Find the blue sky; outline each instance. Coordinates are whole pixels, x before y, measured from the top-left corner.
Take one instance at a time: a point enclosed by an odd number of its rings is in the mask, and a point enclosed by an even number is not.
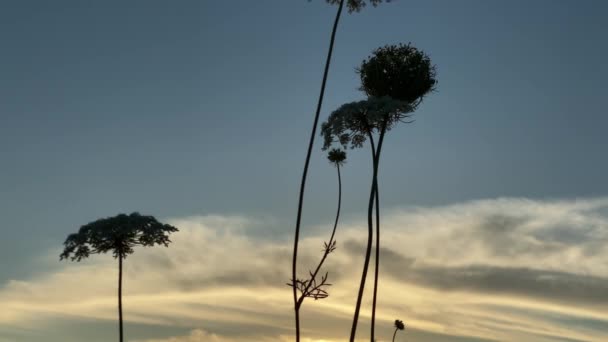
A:
[[[4,261],[0,275],[0,290],[12,280],[40,282],[69,266],[48,257],[60,248],[65,236],[92,219],[135,210],[164,219],[217,216],[248,218],[246,235],[251,239],[269,237],[288,246],[293,233],[299,179],[335,9],[321,1],[163,1],[13,1],[0,3],[0,202],[0,215],[3,219],[0,258]],[[395,128],[387,138],[380,173],[383,207],[398,210],[411,207],[441,208],[477,200],[520,197],[545,206],[552,201],[593,201],[608,195],[608,159],[604,157],[608,139],[604,102],[608,73],[606,44],[608,5],[602,1],[434,1],[414,2],[401,0],[342,17],[321,119],[343,103],[363,98],[354,68],[375,48],[390,43],[409,42],[428,53],[437,67],[439,83],[437,92],[427,97],[416,113],[414,123]],[[312,162],[303,220],[310,233],[332,218],[335,193],[335,174],[317,144]],[[370,172],[368,152],[354,151],[344,169],[345,212],[354,222],[364,214]],[[39,340],[22,336],[19,341]]]

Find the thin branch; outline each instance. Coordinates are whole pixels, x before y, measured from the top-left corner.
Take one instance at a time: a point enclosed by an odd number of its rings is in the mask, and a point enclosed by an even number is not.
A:
[[[304,289],[303,293],[307,293],[309,289],[313,283],[316,279],[317,275],[321,269],[325,260],[330,253],[336,250],[336,241],[333,239],[336,234],[336,229],[338,226],[338,222],[340,219],[340,209],[342,205],[342,178],[340,174],[340,165],[336,163],[336,168],[338,171],[338,207],[336,211],[336,218],[334,221],[334,227],[332,230],[331,235],[328,242],[323,242],[323,256],[317,267],[313,273],[310,273],[310,282],[308,282],[308,286]],[[298,300],[298,309],[302,304],[306,296],[302,295]],[[327,276],[327,272],[325,275]]]

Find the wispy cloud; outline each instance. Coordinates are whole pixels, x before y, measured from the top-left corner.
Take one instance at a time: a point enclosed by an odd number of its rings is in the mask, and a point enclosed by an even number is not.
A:
[[[192,330],[190,334],[186,336],[180,336],[172,337],[165,339],[136,340],[132,342],[201,342],[205,341],[214,342],[228,342],[230,341],[217,335],[210,333],[202,329],[196,329]]]
[[[608,198],[552,201],[507,198],[477,201],[442,207],[384,210],[379,303],[380,340],[389,340],[393,319],[402,318],[408,327],[405,332],[422,340],[442,341],[442,335],[452,341],[458,335],[465,341],[495,340],[510,341],[608,341],[608,262]],[[212,216],[170,220],[180,229],[169,248],[140,249],[125,261],[125,320],[130,322],[191,328],[191,335],[147,342],[231,341],[245,338],[258,341],[289,339],[292,325],[290,291],[287,285],[291,252],[289,244],[251,238],[251,227],[263,226],[263,222],[242,217]],[[0,292],[0,299],[5,309],[0,312],[0,326],[24,327],[35,319],[41,322],[39,329],[45,329],[44,322],[82,317],[114,321],[116,308],[116,264],[110,256],[96,256],[79,264],[67,264],[59,271],[23,281],[12,280]],[[343,340],[348,332],[362,263],[366,230],[365,222],[347,219],[338,232],[338,249],[327,261],[332,287],[329,299],[304,304],[304,335],[316,341]],[[323,236],[309,236],[302,243],[301,270],[312,266],[320,256]],[[362,340],[367,336],[366,324],[362,324],[360,336]],[[369,311],[363,311],[363,320],[367,321]]]

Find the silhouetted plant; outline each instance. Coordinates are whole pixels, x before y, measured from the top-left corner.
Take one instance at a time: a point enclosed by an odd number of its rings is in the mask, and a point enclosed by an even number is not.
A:
[[[336,250],[336,244],[335,235],[339,220],[340,214],[342,193],[342,189],[340,167],[344,165],[346,158],[346,152],[339,149],[332,149],[328,154],[327,159],[336,167],[338,178],[338,203],[333,227],[329,242],[324,242],[323,255],[320,261],[314,271],[309,271],[310,278],[306,279],[297,279],[287,284],[296,288],[299,293],[297,304],[297,309],[299,310],[305,298],[312,298],[316,300],[327,298],[329,294],[325,288],[332,285],[327,283],[328,275],[328,271],[322,276],[320,281],[317,280],[319,272],[329,254]]]
[[[374,201],[376,196],[378,163],[381,149],[386,131],[391,129],[395,124],[408,118],[412,109],[408,103],[392,99],[388,97],[383,97],[354,102],[343,105],[331,114],[321,127],[321,133],[324,138],[324,149],[329,148],[334,143],[339,143],[345,148],[361,148],[365,141],[369,139],[371,145],[373,168],[372,187],[370,191],[370,196],[368,208],[368,238],[362,276],[356,303],[350,341],[354,342],[359,313],[371,254],[373,231],[373,217]],[[374,135],[379,136],[376,147]]]
[[[340,143],[343,147],[360,148],[368,138],[371,146],[373,170],[372,184],[368,206],[368,239],[364,264],[351,332],[350,341],[354,342],[359,313],[370,259],[373,233],[373,220],[374,200],[376,211],[376,238],[375,269],[370,341],[374,341],[377,288],[379,269],[380,231],[379,192],[377,182],[380,157],[385,134],[399,122],[406,122],[428,92],[436,86],[435,69],[430,63],[430,59],[422,52],[409,45],[391,45],[375,50],[373,56],[364,61],[358,70],[362,81],[362,89],[369,96],[367,100],[354,102],[343,105],[331,114],[326,122],[322,123],[321,134],[324,138],[324,149],[328,148],[334,143]],[[377,135],[377,145],[373,137]]]
[[[118,281],[119,340],[123,342],[122,292],[122,269],[123,259],[134,252],[133,247],[138,246],[146,246],[163,245],[167,247],[170,241],[168,234],[179,230],[171,225],[159,223],[153,216],[145,216],[135,212],[129,215],[121,214],[114,217],[99,219],[82,226],[77,233],[70,234],[64,242],[65,249],[60,255],[60,260],[67,259],[78,262],[92,254],[112,252],[114,258],[118,259],[119,268]]]
[[[437,85],[436,70],[429,57],[422,51],[409,44],[389,45],[376,49],[370,57],[362,62],[361,66],[358,70],[362,84],[361,89],[370,97],[387,97],[406,102],[411,106],[411,111],[415,110],[422,101],[425,95],[434,90]],[[374,335],[379,269],[380,232],[379,203],[379,189],[376,184],[376,232],[375,268],[371,323],[371,335],[373,340]],[[379,145],[376,159],[376,169],[378,166],[381,146]],[[377,184],[377,172],[373,181]]]
[[[405,328],[405,327],[404,323],[400,320],[395,320],[394,327],[395,325],[395,333],[394,331],[392,342],[396,341],[395,340],[395,337],[398,330],[404,330]]]
[[[346,2],[349,12],[358,11],[367,4],[365,0],[325,0],[331,4],[338,4],[338,8],[335,17],[330,39],[330,43],[323,74],[322,82],[311,132],[300,186],[295,231],[292,265],[293,296],[295,316],[296,334],[296,342],[300,342],[300,327],[299,312],[297,288],[295,282],[297,278],[297,257],[303,205],[304,193],[309,165],[318,123],[320,113],[322,106],[327,79],[338,25],[345,2]],[[382,2],[382,0],[369,0],[370,3],[375,6]]]

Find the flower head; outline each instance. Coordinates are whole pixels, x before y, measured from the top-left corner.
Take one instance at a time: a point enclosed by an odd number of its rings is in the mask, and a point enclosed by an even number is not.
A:
[[[371,97],[380,97],[387,96],[410,104],[415,108],[427,93],[435,89],[437,83],[435,66],[431,64],[431,60],[424,52],[409,44],[399,44],[397,45],[388,45],[374,50],[372,56],[363,61],[358,71],[362,82],[361,90]]]
[[[336,143],[340,144],[344,148],[358,148],[362,147],[368,136],[371,133],[380,131],[384,124],[389,131],[395,124],[411,116],[413,110],[411,105],[406,102],[393,99],[387,96],[379,98],[371,97],[366,100],[348,103],[343,105],[329,115],[327,120],[321,126],[321,134],[324,139],[323,150],[327,150],[332,144]]]
[[[364,0],[344,0],[349,11],[350,12],[358,12],[366,5],[366,1]],[[378,5],[378,4],[382,2],[382,0],[369,0],[368,2],[374,6],[374,7]],[[339,4],[341,0],[326,0],[328,3],[333,4]],[[386,0],[386,2],[390,2],[392,0]]]
[[[403,322],[404,321],[399,320],[395,320],[395,323],[394,324],[396,329],[400,330],[404,330],[405,326]]]
[[[327,157],[329,161],[337,166],[341,166],[345,163],[346,157],[346,152],[340,149],[336,148],[334,148],[328,152],[328,156]]]
[[[152,216],[146,216],[135,212],[131,214],[120,214],[116,216],[97,220],[82,226],[77,233],[70,234],[64,243],[65,248],[60,256],[60,260],[71,258],[72,262],[88,258],[90,254],[106,253],[112,251],[114,257],[123,259],[134,252],[133,246],[147,246],[162,245],[166,246],[170,243],[169,234],[179,230],[175,227],[159,222]]]

